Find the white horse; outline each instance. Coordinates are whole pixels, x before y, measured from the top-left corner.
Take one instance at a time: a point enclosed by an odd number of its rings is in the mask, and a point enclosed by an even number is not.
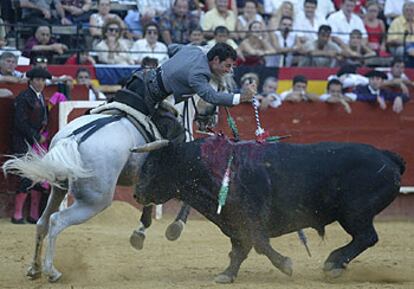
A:
[[[92,134],[84,142],[78,142],[87,131],[75,136],[71,133],[85,125],[112,116],[98,115],[85,115],[74,120],[58,132],[52,140],[49,152],[38,157],[32,150],[25,157],[9,159],[3,166],[4,172],[15,173],[28,178],[36,182],[47,180],[53,187],[45,210],[36,225],[36,244],[33,260],[27,272],[27,276],[33,279],[39,278],[43,272],[50,282],[55,282],[63,275],[55,268],[53,263],[55,251],[55,245],[58,234],[71,225],[83,223],[108,207],[112,201],[117,183],[124,185],[136,185],[138,178],[139,170],[147,155],[130,153],[131,148],[145,144],[145,139],[127,118],[120,118],[102,127]],[[67,208],[59,211],[59,206],[68,191],[73,195],[74,202]],[[43,240],[48,234],[43,270],[41,260]]]

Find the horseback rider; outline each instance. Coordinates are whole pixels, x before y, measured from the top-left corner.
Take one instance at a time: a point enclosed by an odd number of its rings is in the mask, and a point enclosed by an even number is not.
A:
[[[185,142],[184,129],[172,112],[162,101],[172,94],[176,103],[182,102],[197,93],[202,99],[212,104],[228,106],[236,105],[242,102],[251,101],[256,92],[256,85],[252,84],[241,94],[233,94],[216,91],[209,82],[212,75],[221,76],[231,72],[237,56],[236,51],[230,46],[224,43],[218,43],[206,53],[199,46],[174,44],[169,46],[169,53],[170,59],[156,69],[147,69],[134,72],[127,82],[124,88],[117,92],[112,101],[128,104],[151,118],[164,138],[172,141]]]

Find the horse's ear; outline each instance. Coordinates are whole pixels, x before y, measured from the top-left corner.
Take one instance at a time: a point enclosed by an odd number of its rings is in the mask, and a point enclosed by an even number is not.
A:
[[[138,153],[151,152],[151,151],[160,149],[166,146],[170,143],[169,140],[159,140],[149,143],[136,147],[130,149],[131,152]]]

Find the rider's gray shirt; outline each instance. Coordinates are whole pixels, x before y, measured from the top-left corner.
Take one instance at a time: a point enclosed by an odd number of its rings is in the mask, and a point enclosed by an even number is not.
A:
[[[210,103],[220,105],[230,106],[237,103],[233,102],[234,95],[222,92],[217,92],[209,83],[212,74],[209,67],[207,56],[203,50],[196,46],[192,45],[180,45],[174,44],[169,46],[169,51],[177,52],[167,61],[161,65],[163,82],[166,90],[173,93],[176,103],[183,101],[187,97],[189,97],[197,93],[201,98]]]

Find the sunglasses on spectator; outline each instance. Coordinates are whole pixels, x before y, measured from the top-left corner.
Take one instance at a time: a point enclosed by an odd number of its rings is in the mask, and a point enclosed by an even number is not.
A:
[[[35,59],[36,63],[47,63],[48,62],[47,58],[45,58],[39,57]]]
[[[147,30],[147,34],[158,34],[158,31],[156,30]]]
[[[108,30],[110,32],[118,32],[121,30],[119,28],[109,27]]]

